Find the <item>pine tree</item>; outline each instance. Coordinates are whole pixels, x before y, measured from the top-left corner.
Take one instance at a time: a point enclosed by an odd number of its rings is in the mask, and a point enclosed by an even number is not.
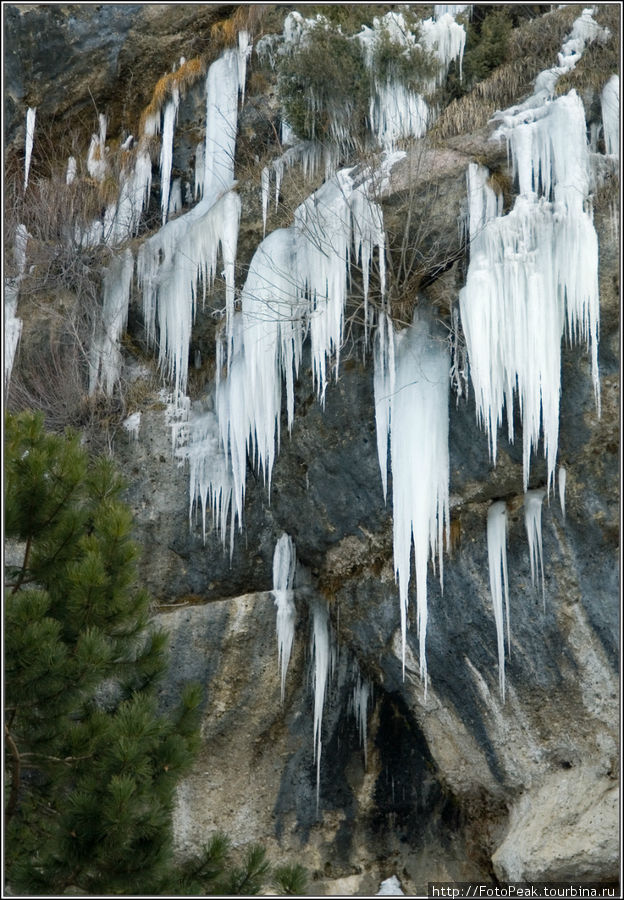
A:
[[[189,685],[175,714],[165,715],[157,709],[156,686],[166,667],[166,635],[149,621],[149,595],[137,585],[137,548],[131,538],[131,514],[119,497],[124,485],[109,459],[90,461],[76,433],[61,436],[45,433],[41,414],[7,416],[5,428],[5,530],[22,562],[5,570],[5,767],[7,778],[5,822],[6,874],[13,889],[53,895],[73,886],[90,893],[160,894],[257,892],[269,868],[262,848],[252,847],[240,869],[229,863],[227,838],[215,834],[200,857],[178,865],[173,858],[172,815],[175,785],[190,765],[198,748],[200,689]]]

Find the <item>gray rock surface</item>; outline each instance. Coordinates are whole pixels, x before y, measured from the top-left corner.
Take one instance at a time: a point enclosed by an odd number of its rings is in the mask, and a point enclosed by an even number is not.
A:
[[[322,410],[314,397],[307,358],[297,385],[295,422],[291,438],[283,421],[281,451],[274,467],[271,496],[248,464],[246,515],[231,558],[210,530],[204,544],[198,522],[189,521],[187,472],[174,461],[164,411],[153,390],[144,403],[138,442],[119,431],[114,450],[128,481],[127,493],[143,555],[140,572],[155,600],[155,613],[171,634],[171,668],[161,696],[164,705],[172,703],[186,680],[198,680],[205,688],[201,753],[193,772],[179,788],[175,835],[181,853],[198,846],[218,827],[239,844],[262,840],[276,860],[304,862],[312,874],[311,893],[374,894],[382,880],[398,875],[405,893],[418,893],[432,880],[612,879],[617,876],[619,432],[619,250],[604,197],[594,212],[600,242],[602,418],[596,416],[588,364],[582,347],[563,350],[559,458],[568,474],[565,521],[555,497],[543,504],[544,600],[531,582],[522,504],[522,450],[501,438],[497,468],[490,464],[486,436],[477,426],[473,398],[450,402],[450,482],[453,543],[445,559],[444,591],[429,572],[428,696],[419,680],[416,622],[409,623],[405,679],[401,670],[398,593],[393,572],[391,506],[384,505],[376,453],[371,360],[364,357],[357,328]],[[201,50],[220,7],[107,5],[91,10],[82,5],[5,7],[7,142],[18,147],[27,105],[37,105],[43,116],[92,127],[92,100],[111,116],[111,129],[130,131],[155,82],[180,57]],[[457,224],[464,199],[466,161],[484,152],[500,165],[500,153],[481,132],[418,160],[401,166],[386,211],[391,218],[405,191],[428,202],[432,247],[444,247],[448,259],[460,253]],[[507,501],[512,648],[506,664],[507,700],[499,697],[496,636],[489,589],[486,537],[487,509],[494,500]],[[300,566],[296,594],[298,622],[284,705],[280,705],[274,606],[271,591],[273,549],[283,530],[294,538]],[[338,656],[324,712],[319,808],[316,804],[309,611],[311,601],[328,603]],[[257,171],[242,173],[239,188],[244,205],[239,257],[240,282],[262,232]],[[191,91],[181,107],[173,167],[190,182],[202,100]],[[460,261],[423,289],[418,302],[434,306],[444,321],[463,278]],[[353,713],[352,693],[358,671],[372,684],[366,768]],[[214,309],[199,316],[193,339],[205,362],[191,387],[198,397],[213,365]],[[263,141],[273,99],[251,96],[245,139]],[[545,487],[545,466],[538,454],[532,464],[531,487]],[[135,305],[129,325],[137,344],[142,340],[140,315]],[[137,362],[129,355],[127,375],[137,378]],[[48,37],[45,47],[35,38],[44,29]]]

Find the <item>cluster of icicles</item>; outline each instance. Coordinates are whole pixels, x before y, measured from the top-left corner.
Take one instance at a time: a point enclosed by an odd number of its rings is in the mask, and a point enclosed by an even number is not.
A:
[[[378,168],[353,167],[335,172],[332,158],[325,156],[326,182],[296,209],[292,226],[271,232],[257,248],[236,310],[234,272],[240,212],[233,170],[239,99],[244,89],[249,37],[241,32],[238,49],[226,51],[209,69],[206,79],[206,137],[198,149],[194,190],[186,184],[186,197],[198,202],[180,216],[182,186],[171,182],[174,131],[180,96],[175,92],[159,114],[145,121],[132,168],[122,174],[118,201],[77,240],[116,247],[135,233],[152,187],[148,138],[161,131],[161,229],[141,245],[136,263],[148,339],[158,345],[160,367],[172,385],[168,410],[176,455],[190,466],[190,517],[200,509],[205,540],[208,514],[224,545],[242,527],[247,457],[263,474],[268,489],[279,444],[283,385],[289,432],[294,422],[294,389],[305,341],[309,336],[314,386],[322,405],[331,372],[338,373],[350,263],[357,262],[363,274],[366,333],[374,327],[374,388],[378,454],[384,499],[391,465],[395,573],[399,590],[403,669],[413,545],[420,673],[426,693],[427,569],[430,558],[443,578],[443,546],[449,539],[449,351],[425,314],[417,312],[411,327],[395,333],[384,292],[384,220],[379,200],[387,188],[392,165],[405,154],[396,150],[398,137],[423,135],[422,105],[397,85],[378,86],[377,100],[393,92],[395,103],[371,105],[371,126],[383,155]],[[587,42],[602,36],[588,9],[577,20],[555,66],[537,77],[534,94],[521,105],[497,114],[497,138],[506,140],[520,191],[511,212],[502,215],[502,200],[489,185],[487,169],[472,163],[468,170],[470,264],[459,302],[479,422],[487,432],[492,460],[496,462],[497,430],[506,409],[509,440],[513,440],[513,404],[517,397],[523,427],[525,515],[532,580],[543,584],[541,502],[554,488],[558,435],[561,339],[587,343],[597,404],[599,409],[597,240],[587,202],[591,187],[591,168],[582,103],[574,92],[555,99],[555,80],[577,62]],[[119,341],[126,319],[135,263],[130,248],[120,250],[105,275],[101,326],[91,345],[91,390],[113,391],[121,363]],[[186,396],[189,345],[200,291],[204,298],[215,280],[220,256],[225,290],[225,323],[218,340],[215,390],[211,411],[196,412]],[[506,505],[500,500],[489,509],[487,528],[490,580],[498,642],[500,691],[504,699],[505,634],[510,635],[506,550]],[[295,551],[291,539],[283,534],[276,546],[273,569],[282,700],[295,631]],[[314,753],[320,767],[322,711],[333,654],[327,608],[318,602],[312,606],[312,645],[314,657]],[[465,36],[446,6],[420,29],[444,72],[453,58],[461,61]],[[317,144],[296,142],[262,174],[262,207],[266,225],[271,177],[277,203],[284,169],[296,163],[313,170],[324,160]],[[603,129],[608,154],[618,154],[619,80],[614,75],[603,90]],[[92,178],[106,177],[106,122],[102,117],[86,162]],[[542,435],[547,466],[546,490],[528,490],[531,456]],[[365,748],[369,685],[357,675],[353,705]],[[384,308],[375,315],[368,308],[369,269],[376,259]],[[304,39],[306,19],[290,14],[281,41]],[[26,133],[26,188],[34,127],[34,110],[29,110]],[[409,45],[409,29],[391,12],[382,25],[394,28]],[[20,329],[14,324],[4,334],[13,358]],[[14,323],[18,284],[6,297],[11,306],[7,322]],[[27,235],[20,232],[18,254],[24,271]],[[561,506],[565,504],[565,468],[558,468]],[[375,29],[364,29],[358,38],[370,49]],[[140,416],[125,425],[131,437],[139,434]],[[75,177],[76,161],[68,160],[67,182]],[[382,120],[378,111],[383,106],[398,113]]]

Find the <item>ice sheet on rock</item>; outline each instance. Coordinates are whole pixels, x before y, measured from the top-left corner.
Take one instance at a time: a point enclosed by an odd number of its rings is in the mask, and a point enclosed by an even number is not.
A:
[[[294,637],[296,612],[294,602],[293,589],[296,567],[295,547],[291,537],[287,534],[283,533],[276,544],[273,560],[273,589],[274,601],[277,608],[276,627],[278,646],[278,666],[280,671],[281,685],[281,702],[284,702],[286,676],[292,649]]]
[[[487,538],[490,585],[497,636],[499,672],[499,686],[503,702],[505,698],[505,613],[507,621],[507,641],[509,647],[509,611],[506,545],[506,530],[507,516],[506,505],[504,501],[497,501],[489,507],[487,521]]]
[[[134,265],[134,260],[131,249],[127,249],[113,258],[104,273],[101,318],[96,322],[89,357],[89,394],[93,395],[99,387],[110,397],[120,376],[121,357],[120,348],[120,338],[127,321],[130,292]]]
[[[619,79],[618,75],[612,75],[603,88],[601,95],[602,118],[603,122],[603,130],[606,154],[619,158],[619,134],[620,130],[619,113]]]
[[[405,647],[412,550],[413,545],[416,577],[416,597],[419,640],[420,672],[426,691],[427,569],[430,556],[435,569],[437,556],[441,584],[443,580],[443,546],[445,533],[448,544],[449,512],[449,457],[448,444],[449,358],[446,342],[433,333],[430,323],[417,310],[411,327],[390,338],[391,321],[381,316],[375,346],[375,391],[378,452],[384,487],[386,445],[389,423],[391,458],[393,508],[394,565],[399,588],[403,669],[405,665]]]
[[[542,507],[545,491],[541,490],[531,490],[526,492],[524,499],[524,510],[525,524],[529,548],[529,553],[532,585],[534,586],[541,582],[543,600],[545,605],[545,595],[542,548],[542,529],[541,525]]]
[[[25,192],[28,184],[29,173],[34,139],[36,113],[36,107],[32,108],[28,108],[26,117],[25,140],[24,182],[24,190]]]
[[[559,498],[563,517],[565,521],[565,501],[566,485],[567,473],[565,467],[561,466],[560,465],[558,475],[558,482]]]

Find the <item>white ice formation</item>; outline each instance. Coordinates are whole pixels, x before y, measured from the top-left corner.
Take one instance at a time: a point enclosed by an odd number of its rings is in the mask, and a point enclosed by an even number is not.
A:
[[[314,696],[314,724],[313,728],[314,744],[314,756],[317,774],[316,781],[316,805],[318,811],[320,787],[320,769],[322,745],[322,719],[328,678],[333,670],[334,658],[327,606],[318,600],[312,604],[312,631],[311,646],[314,662],[313,676]]]
[[[131,440],[138,441],[141,419],[141,412],[137,411],[129,416],[122,422],[122,426],[127,432]]]
[[[273,560],[273,592],[275,604],[277,609],[276,620],[276,627],[278,646],[278,666],[280,671],[281,685],[281,702],[284,702],[286,676],[294,638],[296,613],[293,594],[293,589],[296,567],[296,559],[294,543],[289,535],[283,533],[276,544]]]
[[[92,135],[87,158],[87,170],[90,176],[96,180],[101,181],[105,178],[107,169],[106,150],[106,143],[107,121],[105,114],[99,114],[98,118],[99,124],[99,133]]]
[[[77,169],[77,164],[76,160],[74,156],[69,156],[66,173],[66,184],[71,185],[75,181]]]
[[[358,673],[357,680],[353,692],[353,708],[360,739],[360,743],[363,749],[365,769],[367,765],[367,735],[368,707],[371,691],[369,682]]]
[[[543,568],[542,539],[542,527],[541,523],[542,511],[542,505],[545,494],[545,490],[537,489],[527,491],[524,498],[525,525],[528,538],[531,579],[534,587],[540,582],[541,586],[543,599],[545,605],[544,573]]]
[[[27,109],[25,136],[25,151],[24,174],[24,190],[25,192],[28,184],[29,173],[34,139],[36,113],[36,107]]]
[[[392,875],[392,876],[382,881],[376,896],[393,895],[404,895],[400,882],[396,875]]]
[[[110,265],[104,272],[103,285],[103,296],[101,314],[95,323],[89,357],[89,394],[93,395],[99,387],[110,397],[119,379],[121,362],[120,339],[127,322],[129,300],[134,266],[134,260],[131,249],[127,248],[112,258]]]
[[[507,514],[505,501],[497,501],[489,507],[487,521],[487,537],[490,587],[493,606],[497,637],[499,672],[499,687],[503,702],[505,698],[505,615],[507,624],[507,644],[509,649],[510,643],[508,584],[506,545],[506,536]]]
[[[166,104],[163,116],[160,163],[161,185],[161,206],[163,225],[167,220],[169,208],[169,199],[173,153],[173,145],[174,131],[178,110],[180,98],[179,90],[174,86],[171,99]]]
[[[450,364],[446,342],[434,334],[430,323],[416,310],[412,326],[393,335],[391,320],[381,315],[374,352],[375,373],[374,380],[378,453],[385,496],[386,487],[387,445],[389,437],[392,476],[394,563],[399,590],[402,640],[402,662],[405,669],[405,648],[412,549],[413,544],[416,579],[416,602],[419,643],[420,675],[426,691],[427,568],[430,556],[435,570],[437,557],[441,585],[443,581],[443,544],[449,540],[449,452],[448,448]]]
[[[514,440],[513,405],[517,396],[523,428],[524,489],[528,488],[531,455],[543,435],[548,491],[553,488],[558,444],[561,344],[564,332],[570,342],[585,342],[589,351],[596,404],[600,411],[600,386],[598,364],[599,299],[598,284],[598,243],[590,212],[586,208],[591,173],[583,104],[575,92],[551,99],[557,77],[576,63],[587,40],[602,33],[585,11],[575,24],[561,53],[559,66],[539,75],[535,93],[525,103],[496,115],[501,124],[493,137],[506,138],[520,192],[510,213],[504,217],[483,168],[471,163],[468,172],[468,193],[470,212],[470,263],[465,286],[460,293],[460,305],[479,420],[489,436],[491,458],[496,461],[497,430],[506,408],[508,438]]]
[[[200,290],[204,298],[216,275],[218,255],[222,258],[226,308],[231,323],[234,305],[234,271],[240,212],[240,200],[234,190],[234,158],[239,94],[244,85],[247,45],[246,35],[238,50],[228,50],[210,66],[206,80],[206,138],[204,150],[204,173],[202,181],[202,200],[188,212],[168,222],[154,235],[142,244],[137,257],[138,280],[143,296],[143,308],[148,340],[156,344],[156,322],[158,326],[159,363],[163,372],[173,381],[175,393],[185,393],[188,370],[188,348]]]
[[[618,75],[613,75],[607,82],[604,87],[601,94],[601,100],[603,127],[603,131],[606,154],[615,157],[619,159],[619,135],[620,131],[619,112],[619,79]]]
[[[4,285],[4,382],[6,392],[9,385],[23,323],[16,315],[20,285],[25,271],[27,243],[29,236],[25,225],[20,223],[16,229],[14,245],[14,257],[17,273],[15,278],[5,278]]]
[[[392,150],[400,139],[411,137],[423,137],[430,122],[432,113],[423,95],[433,89],[446,75],[451,61],[458,60],[461,78],[461,66],[466,36],[465,29],[448,13],[421,21],[418,41],[401,12],[391,12],[374,19],[372,29],[364,25],[356,37],[362,46],[366,63],[372,73],[374,90],[370,103],[369,115],[371,128],[380,146],[387,150]],[[433,55],[438,64],[438,72],[431,82],[423,82],[422,93],[416,92],[396,79],[378,78],[375,72],[375,53],[378,42],[387,39],[407,53],[419,46]]]
[[[566,489],[567,471],[565,467],[561,466],[560,465],[558,473],[558,482],[559,498],[563,517],[565,521],[565,505]]]
[[[359,263],[363,272],[366,314],[368,271],[374,255],[378,262],[383,291],[384,257],[384,235],[381,211],[375,199],[376,172],[357,176],[353,169],[341,170],[295,210],[293,226],[273,232],[261,243],[253,257],[241,296],[241,311],[227,316],[225,358],[227,362],[227,377],[216,385],[216,403],[222,445],[230,461],[234,493],[231,515],[241,527],[248,453],[270,490],[273,463],[279,449],[282,387],[285,383],[288,429],[292,428],[294,416],[294,382],[298,372],[305,335],[310,335],[313,382],[322,405],[329,377],[328,361],[337,377],[342,340],[349,265]]]

